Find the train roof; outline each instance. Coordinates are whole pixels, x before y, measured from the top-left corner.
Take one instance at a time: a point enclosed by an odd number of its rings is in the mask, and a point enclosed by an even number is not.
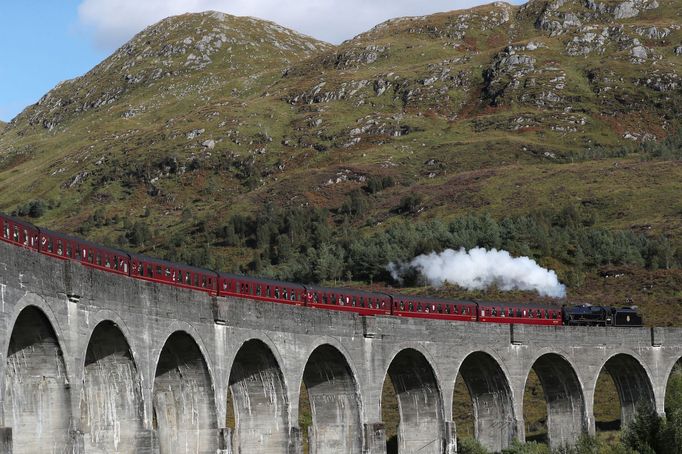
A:
[[[218,272],[219,277],[252,281],[264,282],[272,285],[276,285],[292,287],[305,288],[302,284],[294,283],[287,281],[280,280],[269,278],[238,274],[232,273]]]
[[[549,304],[527,303],[515,303],[504,301],[487,301],[475,300],[476,303],[482,306],[499,307],[507,307],[535,309],[543,309],[556,310],[561,309],[562,306],[558,304]]]
[[[0,213],[0,217],[2,217],[9,220],[10,221],[36,230],[40,230],[38,227],[27,221],[25,221],[19,218],[2,213]]]
[[[471,300],[461,300],[441,298],[427,296],[417,295],[409,295],[401,294],[392,293],[388,294],[395,299],[409,300],[433,303],[447,303],[476,305],[477,303]]]
[[[358,295],[380,297],[391,297],[387,294],[382,292],[371,292],[362,290],[339,287],[326,287],[315,285],[305,285],[306,290],[327,292],[328,293],[341,293],[349,295]]]

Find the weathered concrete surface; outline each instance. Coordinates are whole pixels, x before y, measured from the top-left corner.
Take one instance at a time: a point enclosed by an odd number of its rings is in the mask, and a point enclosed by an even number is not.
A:
[[[22,452],[80,452],[300,454],[299,393],[302,380],[308,386],[313,417],[311,453],[385,453],[385,432],[381,417],[381,389],[388,376],[396,386],[402,421],[399,427],[401,452],[453,453],[457,429],[452,422],[452,404],[455,379],[460,371],[474,400],[477,436],[492,450],[506,446],[513,437],[524,438],[523,393],[530,369],[537,371],[547,400],[551,444],[570,442],[584,430],[594,431],[593,402],[597,377],[604,367],[614,378],[621,399],[624,422],[631,417],[635,403],[642,398],[662,413],[667,381],[674,364],[682,355],[682,330],[510,326],[379,317],[369,317],[237,299],[224,299],[100,272],[72,263],[55,260],[2,243],[0,247],[0,337],[5,355],[0,364],[1,419],[0,452]],[[235,428],[227,428],[228,392],[232,395]]]

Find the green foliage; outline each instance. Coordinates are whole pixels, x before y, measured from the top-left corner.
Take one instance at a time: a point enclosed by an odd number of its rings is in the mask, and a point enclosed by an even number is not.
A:
[[[375,194],[383,190],[395,185],[394,179],[390,176],[379,177],[377,176],[370,176],[367,180],[364,188],[367,193],[371,194]]]
[[[488,454],[488,451],[481,445],[479,441],[473,438],[464,438],[458,441],[458,453],[463,454]]]
[[[416,213],[418,210],[422,202],[422,195],[415,193],[413,193],[402,198],[399,204],[396,209],[398,213]]]
[[[645,154],[645,158],[660,160],[678,160],[682,159],[682,128],[674,134],[672,134],[662,141],[658,142],[646,142],[642,144],[642,150]]]
[[[132,246],[144,246],[151,238],[151,232],[149,228],[145,223],[138,221],[133,224],[126,232],[126,238]]]
[[[623,434],[622,441],[624,445],[641,454],[654,454],[663,452],[659,445],[660,437],[664,423],[653,408],[650,405],[640,404],[637,409],[637,417],[627,427]]]
[[[37,218],[41,217],[45,212],[47,208],[46,203],[42,200],[33,200],[19,207],[11,213],[14,216]]]
[[[339,209],[339,213],[344,214],[350,215],[352,217],[357,217],[361,216],[365,214],[369,206],[367,199],[363,192],[358,190],[351,191],[346,200]]]
[[[534,442],[521,443],[516,439],[514,439],[510,447],[502,450],[502,454],[550,454],[551,452],[546,444]]]

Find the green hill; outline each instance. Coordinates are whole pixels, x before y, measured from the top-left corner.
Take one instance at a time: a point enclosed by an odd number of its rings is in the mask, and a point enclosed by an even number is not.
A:
[[[388,279],[378,263],[437,248],[464,246],[465,215],[495,221],[497,236],[479,238],[481,245],[504,247],[558,270],[573,299],[622,303],[628,298],[644,305],[654,318],[664,314],[658,304],[681,302],[673,287],[679,278],[682,219],[680,143],[682,92],[682,3],[678,0],[595,1],[537,0],[519,7],[501,3],[421,17],[393,19],[335,47],[265,21],[210,12],[172,17],[146,29],[84,76],[62,83],[0,130],[0,210],[41,215],[34,222],[122,247],[206,266],[293,278],[375,282]],[[420,233],[409,248],[389,248],[403,225],[434,232],[433,219],[452,228],[447,237]],[[606,291],[614,266],[633,277]],[[647,290],[639,284],[654,280],[663,284]],[[517,294],[513,298],[534,299],[533,295]],[[492,292],[485,297],[510,297]],[[377,252],[365,260],[360,253]]]

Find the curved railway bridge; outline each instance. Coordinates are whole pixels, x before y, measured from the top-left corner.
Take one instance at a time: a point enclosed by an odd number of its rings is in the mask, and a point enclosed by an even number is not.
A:
[[[549,442],[555,446],[575,440],[581,432],[595,432],[593,410],[597,377],[604,368],[611,374],[619,394],[623,421],[631,419],[640,401],[663,413],[666,385],[673,366],[682,356],[682,329],[544,327],[365,316],[233,298],[222,298],[107,273],[0,243],[0,340],[2,344],[0,452],[27,453],[180,453],[303,454],[299,422],[299,394],[302,381],[307,387],[312,413],[309,454],[375,454],[387,452],[381,400],[383,383],[389,376],[395,387],[400,413],[398,444],[401,453],[447,454],[456,452],[456,432],[451,408],[456,377],[460,372],[473,401],[476,437],[490,450],[501,450],[515,437],[524,440],[523,393],[531,368],[538,375],[547,401]]]

